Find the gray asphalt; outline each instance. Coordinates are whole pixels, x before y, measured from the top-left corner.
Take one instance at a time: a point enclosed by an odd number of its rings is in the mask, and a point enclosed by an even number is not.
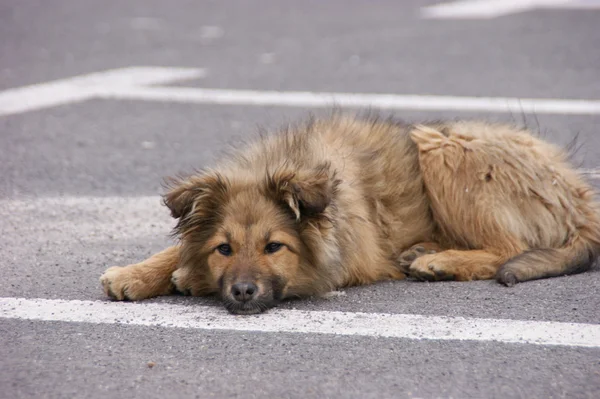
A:
[[[336,91],[347,92],[599,99],[600,46],[599,11],[555,10],[534,11],[490,20],[456,21],[425,21],[418,18],[417,9],[434,1],[314,1],[142,1],[114,2],[33,0],[28,2],[0,1],[0,90],[113,68],[142,65],[207,68],[207,77],[178,85],[219,88]],[[325,336],[312,334],[252,333],[28,321],[0,319],[0,398],[211,397],[352,397],[597,398],[600,394],[600,349],[551,347],[529,345]],[[160,194],[162,177],[209,164],[228,145],[255,133],[257,126],[273,127],[305,116],[308,110],[292,108],[172,104],[135,101],[96,100],[0,118],[0,197],[5,200],[24,199],[22,208],[0,209],[0,297],[104,300],[97,278],[108,265],[133,263],[168,245],[169,219],[165,208],[131,219],[126,208],[107,215],[67,205],[44,209],[33,200],[49,197],[140,197]],[[282,308],[418,314],[600,324],[600,267],[586,274],[532,282],[508,289],[491,282],[429,284],[405,281],[348,289],[345,296],[326,300],[314,298],[284,302]],[[511,114],[477,114],[462,112],[394,112],[395,116],[409,120],[475,117],[526,123],[553,143],[568,144],[577,133],[581,147],[574,160],[584,168],[600,168],[600,116],[524,115],[516,109]],[[166,297],[153,302],[221,306],[212,298]],[[121,220],[135,221],[117,228]]]

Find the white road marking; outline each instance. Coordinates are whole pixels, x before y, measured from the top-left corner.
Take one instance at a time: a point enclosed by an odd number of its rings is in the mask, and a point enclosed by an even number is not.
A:
[[[587,9],[600,8],[600,2],[596,1],[574,0],[466,0],[447,2],[421,8],[421,17],[428,19],[488,19],[541,8],[582,9]]]
[[[70,197],[57,197],[13,199],[0,199],[0,235],[11,252],[27,254],[28,249],[19,244],[23,235],[27,235],[30,240],[39,240],[40,244],[50,242],[58,248],[65,243],[93,243],[134,238],[142,241],[146,238],[165,238],[174,226],[174,220],[170,215],[168,209],[161,204],[161,198],[157,196],[125,197]],[[0,259],[1,265],[5,259]]]
[[[280,106],[325,108],[335,106],[351,108],[401,109],[433,111],[447,110],[460,111],[537,113],[538,114],[600,114],[600,101],[594,100],[527,99],[495,97],[473,97],[417,95],[369,94],[322,92],[294,92],[211,89],[175,87],[161,87],[147,88],[143,87],[125,88],[107,87],[102,94],[102,98],[107,98],[154,101],[229,105]]]
[[[583,175],[589,179],[599,179],[600,177],[600,168],[593,168],[589,169],[578,169],[579,173]]]
[[[574,114],[600,114],[600,100],[511,98],[507,97],[476,97],[353,93],[238,90],[211,89],[184,87],[157,87],[153,85],[169,83],[178,80],[196,78],[204,76],[204,70],[197,69],[147,67],[134,67],[114,70],[57,81],[8,90],[0,93],[0,116],[14,114],[96,98],[111,99],[232,105],[311,107],[326,108],[336,106],[354,108],[404,109],[433,111],[442,110],[463,111]]]
[[[6,90],[0,92],[0,116],[15,114],[72,103],[84,101],[99,97],[98,93],[104,88],[110,86],[122,88],[171,83],[181,80],[205,77],[205,69],[181,68],[144,67],[131,67],[111,70],[59,80]]]
[[[598,348],[600,344],[600,325],[590,324],[488,319],[395,314],[324,311],[306,311],[273,309],[264,314],[249,316],[232,316],[222,308],[199,306],[147,303],[140,303],[12,298],[0,298],[0,317],[14,319],[111,324],[119,324],[212,330],[221,330],[345,335],[426,340],[491,341],[495,342]]]

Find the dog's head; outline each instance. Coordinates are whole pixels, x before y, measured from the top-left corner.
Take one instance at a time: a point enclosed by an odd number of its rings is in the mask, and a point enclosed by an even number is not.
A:
[[[175,232],[181,240],[183,265],[201,270],[205,280],[202,284],[219,292],[227,309],[234,314],[248,314],[259,313],[277,304],[283,297],[296,294],[299,287],[313,285],[316,271],[313,262],[315,235],[319,235],[320,220],[327,219],[327,212],[336,190],[337,183],[327,164],[308,170],[293,170],[285,167],[258,177],[240,171],[240,175],[228,177],[210,171],[176,182],[164,197],[164,201],[178,221]]]

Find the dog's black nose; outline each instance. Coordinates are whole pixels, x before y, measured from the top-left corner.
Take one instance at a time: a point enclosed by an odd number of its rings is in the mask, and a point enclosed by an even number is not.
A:
[[[258,287],[253,283],[244,282],[240,283],[237,283],[232,286],[231,291],[233,297],[236,301],[241,302],[247,302],[255,298],[258,292]]]

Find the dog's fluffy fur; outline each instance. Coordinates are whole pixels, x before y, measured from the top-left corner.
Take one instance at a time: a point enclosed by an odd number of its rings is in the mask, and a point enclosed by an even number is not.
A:
[[[507,285],[529,280],[581,272],[590,268],[600,251],[600,226],[598,208],[591,188],[566,161],[564,151],[521,129],[506,125],[467,121],[409,125],[376,118],[354,118],[334,114],[331,118],[312,121],[263,138],[222,161],[218,166],[183,179],[172,180],[164,201],[178,221],[175,231],[181,243],[135,265],[109,268],[100,279],[106,292],[111,298],[137,300],[171,293],[174,289],[193,295],[220,294],[228,310],[237,314],[262,312],[285,297],[319,294],[342,287],[408,277],[427,281],[493,279]]]

